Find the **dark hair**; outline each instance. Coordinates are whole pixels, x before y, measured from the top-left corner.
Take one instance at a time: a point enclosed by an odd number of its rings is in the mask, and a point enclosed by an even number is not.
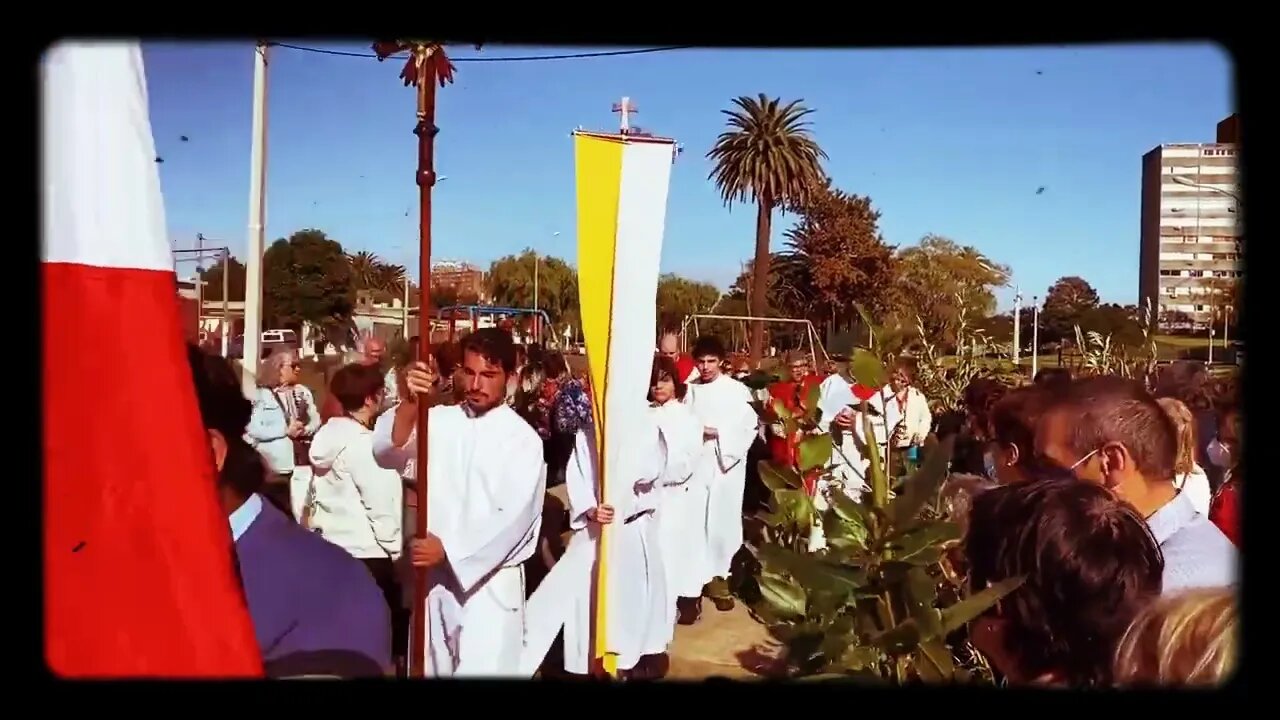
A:
[[[460,351],[464,356],[467,352],[478,354],[491,364],[499,365],[507,374],[515,372],[518,349],[510,334],[497,328],[481,328],[463,338],[460,344]]]
[[[1037,455],[1043,449],[1045,418],[1065,412],[1070,418],[1069,448],[1081,457],[1110,442],[1121,443],[1133,458],[1138,471],[1148,480],[1169,480],[1173,478],[1177,452],[1177,435],[1175,426],[1163,409],[1139,382],[1115,376],[1093,376],[1075,380],[1053,394],[1050,405],[1041,415],[1036,439]]]
[[[434,348],[433,353],[436,359],[438,370],[442,378],[446,378],[452,376],[460,364],[461,356],[460,343],[456,341],[439,344]]]
[[[650,390],[648,398],[653,400],[651,388],[663,379],[670,379],[674,386],[674,395],[676,399],[683,400],[687,391],[687,386],[680,377],[675,361],[668,356],[656,355],[653,360],[649,385]]]
[[[1172,397],[1180,400],[1192,410],[1204,410],[1212,408],[1212,402],[1209,393],[1209,375],[1204,365],[1198,362],[1185,360],[1171,363],[1163,367],[1157,374],[1154,385],[1154,394],[1158,397]]]
[[[693,346],[691,354],[693,358],[699,360],[704,357],[710,356],[721,360],[725,360],[727,355],[725,347],[722,341],[718,336],[712,335],[702,335],[697,338]]]
[[[375,397],[385,386],[385,380],[379,368],[356,363],[343,366],[334,376],[328,390],[339,402],[345,412],[349,413],[361,409],[369,398]]]
[[[1013,445],[1019,449],[1017,464],[1028,471],[1037,469],[1035,446],[1036,432],[1039,418],[1049,404],[1052,396],[1042,387],[1031,385],[1015,388],[996,401],[988,413],[989,430],[994,441],[1002,445]]]
[[[1064,474],[1052,474],[993,488],[974,497],[964,546],[971,587],[976,591],[1002,580],[1025,575],[1025,582],[997,604],[999,617],[1007,623],[1003,647],[1029,678],[1055,672],[1071,687],[1110,685],[1115,647],[1141,606],[1161,593],[1164,562],[1158,545],[1141,515],[1101,485],[1083,482]]]
[[[989,414],[994,404],[998,401],[1008,392],[1009,388],[1001,382],[989,377],[980,377],[973,380],[967,385],[962,396],[962,400],[966,413],[975,419],[978,432],[984,436],[988,432]]]
[[[227,454],[218,477],[219,483],[228,486],[241,495],[246,497],[260,490],[265,478],[265,466],[257,451],[245,442],[243,435],[252,415],[253,404],[243,395],[239,378],[230,363],[224,358],[207,353],[193,343],[187,343],[187,355],[198,405],[204,428],[219,431],[227,444]]]
[[[1070,369],[1061,367],[1046,367],[1038,371],[1033,378],[1033,383],[1036,385],[1060,389],[1072,381],[1072,374]]]
[[[567,364],[561,352],[552,350],[545,353],[542,360],[544,372],[548,378],[558,379],[564,376],[568,370]]]

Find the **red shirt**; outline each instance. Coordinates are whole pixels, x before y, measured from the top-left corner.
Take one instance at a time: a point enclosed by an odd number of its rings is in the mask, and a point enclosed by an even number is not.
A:
[[[1228,480],[1220,489],[1213,499],[1210,509],[1209,518],[1238,548],[1241,544],[1240,503],[1237,483]]]
[[[690,355],[686,354],[680,354],[676,360],[676,366],[677,372],[680,376],[680,381],[683,382],[687,381],[696,368],[696,363]]]

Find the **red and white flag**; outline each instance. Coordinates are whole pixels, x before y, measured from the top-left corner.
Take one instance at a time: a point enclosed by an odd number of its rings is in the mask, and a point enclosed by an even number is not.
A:
[[[140,45],[136,43],[65,42],[49,48],[42,61],[43,385],[45,621],[46,658],[52,671],[68,677],[261,677],[262,663],[235,570],[229,524],[217,501],[209,445],[200,418],[180,327],[176,280],[166,230]]]

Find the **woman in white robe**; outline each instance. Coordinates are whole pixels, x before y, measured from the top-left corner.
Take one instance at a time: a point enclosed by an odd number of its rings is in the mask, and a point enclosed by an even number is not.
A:
[[[661,505],[657,515],[657,530],[666,573],[668,596],[667,642],[672,641],[678,613],[677,606],[680,597],[699,598],[708,572],[705,524],[708,490],[706,483],[697,481],[694,472],[702,444],[702,430],[697,418],[683,401],[687,388],[684,382],[680,382],[674,361],[664,357],[656,357],[651,375],[650,397],[653,415],[668,449],[661,479]]]
[[[595,439],[585,431],[579,431],[566,471],[571,529],[576,530],[565,556],[579,556],[579,543],[597,544],[603,525],[612,525],[608,543],[606,636],[608,652],[617,656],[617,669],[627,672],[635,668],[646,655],[664,654],[670,637],[666,576],[661,560],[655,515],[661,500],[660,484],[668,453],[653,413],[639,413],[635,426],[626,429],[629,439],[615,468],[620,482],[618,491],[608,492],[613,504],[599,502]],[[582,676],[590,673],[592,656],[591,615],[595,572],[578,570],[564,627],[564,670]],[[579,567],[589,570],[594,566],[583,563]]]

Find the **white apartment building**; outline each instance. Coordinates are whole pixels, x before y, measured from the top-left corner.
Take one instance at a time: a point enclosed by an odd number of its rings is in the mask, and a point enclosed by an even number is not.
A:
[[[1239,245],[1242,233],[1237,145],[1228,143],[1164,144],[1143,156],[1139,285],[1139,303],[1150,301],[1159,314],[1161,328],[1169,329],[1218,325],[1235,309],[1230,307],[1230,289],[1243,275]]]

